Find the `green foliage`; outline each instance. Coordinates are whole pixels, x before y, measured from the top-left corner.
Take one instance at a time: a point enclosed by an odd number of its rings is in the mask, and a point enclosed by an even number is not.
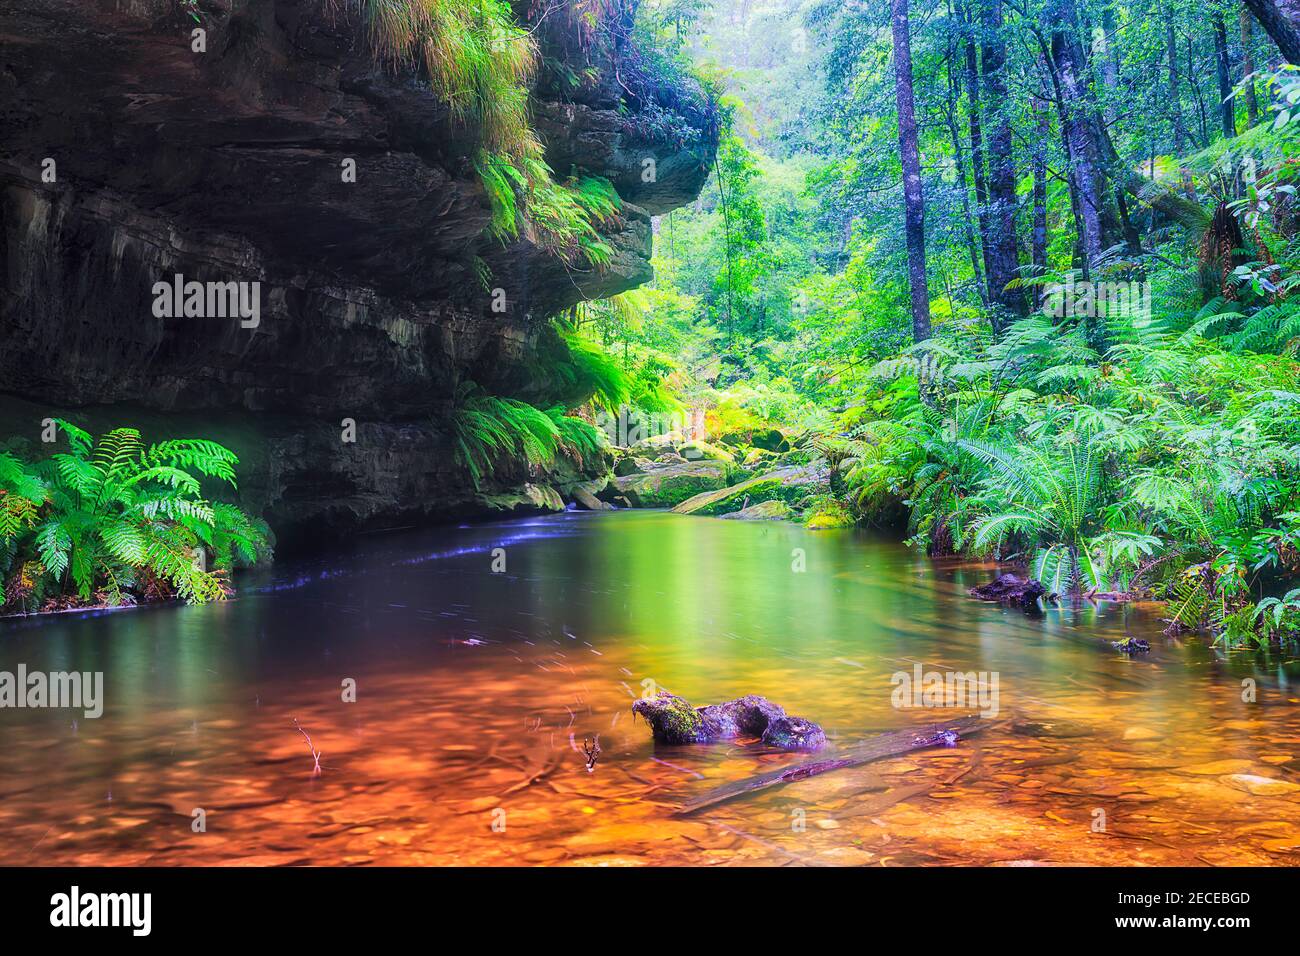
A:
[[[458,460],[468,470],[475,487],[480,487],[484,477],[502,463],[524,462],[531,470],[553,465],[560,438],[560,431],[552,417],[526,402],[486,394],[475,383],[466,383],[459,391],[450,419],[450,426]]]
[[[218,443],[200,439],[177,439],[146,445],[137,429],[119,427],[96,439],[69,422],[55,420],[70,448],[36,464],[25,464],[9,453],[0,454],[0,574],[8,575],[7,605],[35,603],[73,593],[84,603],[96,595],[111,605],[130,597],[177,595],[195,604],[225,597],[226,575],[237,564],[252,564],[268,551],[266,527],[234,506],[202,497],[202,478],[234,486],[237,457]],[[205,570],[198,558],[200,551],[212,555],[213,571]]]
[[[629,400],[632,386],[627,373],[618,361],[599,345],[584,337],[571,326],[557,320],[555,325],[562,347],[560,354],[552,356],[545,369],[557,381],[557,389],[552,399],[563,406],[574,407],[589,402],[598,408],[613,412]]]
[[[595,468],[603,464],[604,451],[608,443],[604,432],[589,422],[577,417],[567,415],[562,407],[558,406],[547,410],[546,414],[556,426],[558,450],[572,458],[581,468]]]

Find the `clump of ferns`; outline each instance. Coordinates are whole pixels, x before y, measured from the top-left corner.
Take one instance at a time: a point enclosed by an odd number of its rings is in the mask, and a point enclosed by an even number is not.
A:
[[[490,395],[473,382],[467,382],[458,387],[450,419],[450,428],[457,461],[466,469],[476,490],[481,489],[485,477],[502,470],[513,472],[522,466],[530,477],[553,468],[561,453],[581,464],[595,464],[603,454],[603,435],[594,425],[567,415],[562,407],[556,406],[544,411],[522,400]]]

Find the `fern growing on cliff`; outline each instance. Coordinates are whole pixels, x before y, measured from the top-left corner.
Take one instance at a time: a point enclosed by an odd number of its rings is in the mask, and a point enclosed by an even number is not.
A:
[[[609,264],[614,251],[600,236],[597,226],[610,221],[619,211],[618,197],[607,180],[589,177],[559,183],[543,157],[543,147],[529,121],[529,88],[538,64],[538,47],[529,33],[517,24],[507,0],[329,0],[331,6],[342,3],[359,12],[366,26],[369,41],[378,59],[393,68],[417,68],[427,77],[433,92],[448,104],[453,120],[474,130],[479,146],[473,162],[491,210],[490,233],[501,240],[518,236],[525,215],[536,230],[539,241],[572,264],[581,260],[599,269]]]
[[[457,459],[468,471],[476,489],[480,487],[484,477],[500,465],[521,461],[531,469],[546,467],[554,463],[560,435],[557,425],[548,414],[525,402],[486,394],[476,383],[465,383],[458,391],[450,422]]]
[[[581,467],[595,466],[600,464],[607,443],[605,434],[596,426],[582,419],[565,414],[562,406],[556,406],[546,412],[558,430],[558,449],[570,457]]]

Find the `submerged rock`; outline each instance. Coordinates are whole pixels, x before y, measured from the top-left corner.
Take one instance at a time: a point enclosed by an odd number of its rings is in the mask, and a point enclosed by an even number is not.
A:
[[[1113,647],[1122,652],[1131,656],[1148,653],[1150,650],[1150,644],[1145,640],[1131,637],[1124,641],[1111,642]]]
[[[1027,609],[1036,609],[1038,599],[1047,596],[1048,590],[1038,581],[1033,579],[1023,580],[1016,575],[1008,573],[999,576],[988,584],[971,588],[969,594],[979,600],[994,601],[1010,604],[1018,604]]]
[[[649,723],[656,743],[671,745],[707,743],[744,737],[758,737],[769,746],[791,750],[818,750],[826,743],[825,734],[819,726],[803,718],[787,715],[784,709],[763,697],[749,695],[727,702],[696,708],[680,697],[661,691],[653,698],[644,698],[634,702],[631,709]]]
[[[1220,781],[1226,785],[1250,794],[1260,796],[1273,796],[1288,795],[1300,790],[1300,785],[1284,780],[1251,774],[1237,773],[1220,777]]]
[[[762,734],[762,742],[770,746],[782,749],[812,751],[821,749],[826,743],[824,731],[817,725],[801,718],[784,715],[772,720]]]

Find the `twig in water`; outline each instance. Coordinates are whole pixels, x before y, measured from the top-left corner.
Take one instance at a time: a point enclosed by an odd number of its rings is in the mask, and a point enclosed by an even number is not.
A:
[[[601,752],[599,745],[599,738],[597,734],[589,746],[588,738],[584,737],[583,750],[586,756],[587,766],[587,771],[590,773],[594,772],[594,768]]]
[[[295,716],[294,721],[295,726],[305,738],[310,751],[314,759],[314,763],[313,776],[320,776],[322,772],[320,761],[323,751],[316,750],[313,745],[310,737],[304,729],[300,725],[297,718]]]

